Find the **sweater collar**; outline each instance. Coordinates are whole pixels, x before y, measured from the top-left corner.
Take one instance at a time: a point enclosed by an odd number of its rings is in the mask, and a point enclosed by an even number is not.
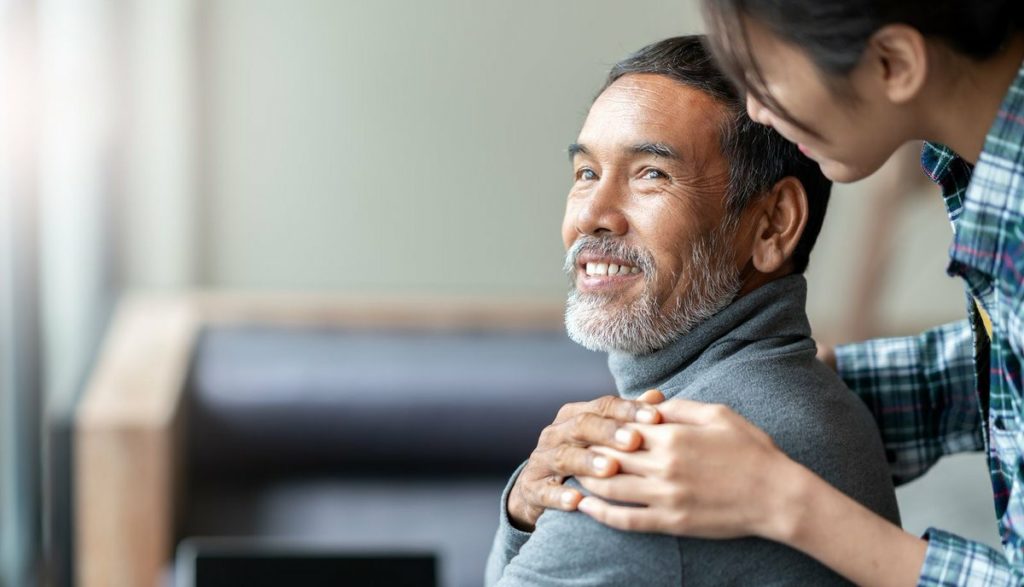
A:
[[[635,398],[648,389],[656,388],[678,374],[690,368],[705,352],[726,341],[754,341],[776,337],[810,337],[810,327],[805,310],[807,285],[803,275],[790,275],[768,283],[736,300],[718,313],[665,347],[646,355],[633,355],[617,352],[609,353],[609,366],[620,394],[627,398]]]

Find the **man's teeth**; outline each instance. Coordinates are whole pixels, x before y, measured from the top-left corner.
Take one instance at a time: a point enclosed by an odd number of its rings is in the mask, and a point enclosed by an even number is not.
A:
[[[611,276],[632,274],[636,274],[640,272],[639,268],[626,265],[620,265],[612,263],[603,263],[587,262],[585,269],[587,276]]]

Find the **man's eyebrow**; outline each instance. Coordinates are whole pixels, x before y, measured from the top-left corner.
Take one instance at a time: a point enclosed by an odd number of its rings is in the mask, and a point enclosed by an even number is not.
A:
[[[659,157],[674,159],[680,159],[678,153],[670,146],[664,143],[643,142],[633,146],[629,150],[636,154],[647,154]]]
[[[589,153],[588,149],[584,145],[577,143],[573,143],[569,145],[567,151],[571,162],[577,155],[581,154],[588,155]]]

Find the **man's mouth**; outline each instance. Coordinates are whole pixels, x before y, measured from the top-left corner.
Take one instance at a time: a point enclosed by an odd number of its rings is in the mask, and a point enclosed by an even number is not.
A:
[[[629,286],[634,281],[642,278],[643,272],[640,268],[621,259],[590,254],[582,254],[577,260],[577,274],[576,287],[582,291],[604,291]]]
[[[640,271],[637,267],[624,264],[619,264],[612,262],[587,262],[582,267],[585,273],[588,277],[595,276],[623,276],[640,273]]]

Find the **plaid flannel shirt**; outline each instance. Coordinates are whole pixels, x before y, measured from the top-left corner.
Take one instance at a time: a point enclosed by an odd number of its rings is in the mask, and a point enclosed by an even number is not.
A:
[[[947,272],[965,280],[970,320],[942,326],[915,337],[883,339],[836,348],[839,374],[869,405],[880,427],[895,481],[900,484],[923,474],[943,455],[964,451],[987,450],[997,520],[1004,552],[936,529],[927,530],[928,547],[919,585],[1024,585],[1024,381],[1020,365],[1024,359],[1024,65],[1012,84],[987,135],[977,166],[973,167],[943,145],[925,144],[921,160],[927,174],[940,185],[954,232]],[[991,317],[993,332],[990,342],[981,324],[975,302],[980,304]]]

